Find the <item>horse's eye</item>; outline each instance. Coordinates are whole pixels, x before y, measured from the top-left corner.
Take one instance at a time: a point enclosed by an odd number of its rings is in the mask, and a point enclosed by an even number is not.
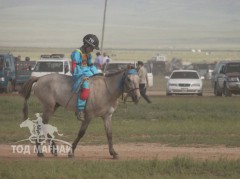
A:
[[[129,78],[126,79],[128,80],[126,81],[131,82],[131,79]]]

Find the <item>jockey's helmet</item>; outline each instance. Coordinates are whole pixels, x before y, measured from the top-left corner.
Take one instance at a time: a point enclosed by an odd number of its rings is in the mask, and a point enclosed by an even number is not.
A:
[[[92,34],[87,34],[83,39],[83,41],[84,45],[88,45],[92,47],[97,50],[99,50],[99,41],[96,35]]]

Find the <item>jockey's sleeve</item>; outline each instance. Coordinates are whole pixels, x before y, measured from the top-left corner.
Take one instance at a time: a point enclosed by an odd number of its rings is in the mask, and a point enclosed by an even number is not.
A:
[[[82,61],[82,57],[81,57],[80,53],[75,50],[71,55],[72,63],[72,72],[73,74],[76,67],[76,65],[81,65]]]
[[[93,62],[92,64],[92,56],[93,55],[89,54],[89,57],[87,61],[88,66],[92,66]]]
[[[72,73],[74,73],[74,69],[75,69],[77,63],[75,63],[77,62],[72,60]]]

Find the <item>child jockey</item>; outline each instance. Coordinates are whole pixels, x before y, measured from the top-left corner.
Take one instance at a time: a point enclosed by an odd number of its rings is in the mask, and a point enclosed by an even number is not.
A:
[[[73,51],[71,55],[72,63],[72,74],[74,82],[73,87],[73,91],[78,93],[77,103],[76,107],[77,107],[76,113],[77,119],[83,121],[84,119],[84,114],[83,114],[88,96],[89,96],[89,82],[88,84],[89,77],[93,76],[93,75],[98,73],[97,68],[93,65],[92,61],[92,57],[91,53],[94,49],[99,50],[99,42],[98,37],[92,34],[87,34],[83,39],[83,44],[80,48]]]

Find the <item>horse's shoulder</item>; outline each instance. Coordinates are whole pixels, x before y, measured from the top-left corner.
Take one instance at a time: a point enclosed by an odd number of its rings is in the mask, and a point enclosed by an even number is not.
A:
[[[104,76],[102,75],[98,75],[90,77],[90,79],[88,80],[93,81],[100,80],[104,79]]]

